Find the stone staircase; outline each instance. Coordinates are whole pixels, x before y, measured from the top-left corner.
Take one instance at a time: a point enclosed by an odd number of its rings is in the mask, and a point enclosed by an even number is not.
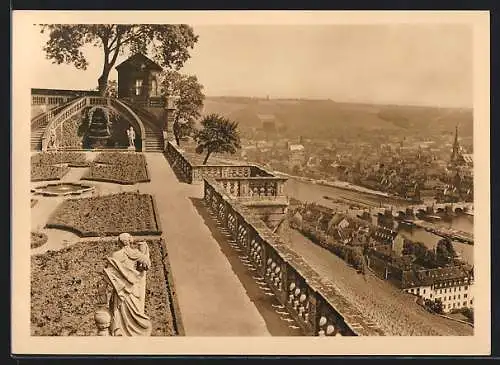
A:
[[[143,150],[147,152],[164,152],[164,141],[163,134],[162,130],[158,127],[159,123],[157,117],[141,107],[128,102],[123,101],[126,105],[132,109],[142,121],[145,129],[145,135],[146,139],[145,144]]]
[[[46,128],[49,123],[51,119],[59,114],[66,106],[70,105],[72,101],[70,101],[65,104],[60,105],[44,113],[38,115],[31,120],[31,137],[30,139],[31,151],[40,151],[42,148],[42,138]],[[52,118],[47,117],[52,112]]]
[[[46,124],[44,128],[39,128],[33,131],[31,131],[31,151],[40,151],[42,148],[42,137],[45,130]]]
[[[143,149],[147,152],[163,152],[164,148],[164,144],[162,131],[154,130],[148,127],[147,123],[144,122],[144,119],[141,118],[143,121],[145,128],[146,139],[145,144],[145,149]]]

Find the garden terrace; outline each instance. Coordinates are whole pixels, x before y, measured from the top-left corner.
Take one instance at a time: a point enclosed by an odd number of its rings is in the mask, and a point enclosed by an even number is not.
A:
[[[135,184],[141,182],[148,182],[150,181],[147,168],[147,163],[143,154],[132,152],[127,153],[111,152],[106,152],[99,154],[93,162],[87,174],[81,179],[88,180],[110,182],[121,184]]]
[[[102,278],[101,274],[105,264],[105,258],[121,247],[117,241],[96,241],[92,242],[80,242],[59,251],[49,251],[40,255],[31,256],[31,336],[96,336],[96,329],[94,319],[95,308],[98,303],[97,294],[97,284]],[[177,328],[172,296],[174,292],[169,279],[169,269],[162,242],[158,240],[146,240],[149,246],[151,262],[151,269],[147,272],[146,285],[145,312],[150,318],[153,326],[152,336],[170,336],[179,334]]]
[[[227,230],[238,246],[243,249],[278,299],[284,305],[296,322],[304,331],[308,335],[318,335],[323,332],[327,335],[358,336],[383,335],[382,331],[374,324],[364,319],[360,312],[347,302],[331,283],[323,279],[296,253],[277,235],[271,232],[262,221],[249,210],[227,194],[223,188],[213,180],[204,179],[204,201],[207,207]]]
[[[124,232],[128,232],[133,235],[160,235],[161,231],[159,219],[157,215],[154,199],[151,195],[127,192],[108,195],[66,200],[59,205],[46,224],[46,228],[56,228],[71,231],[82,237],[107,236],[114,236]]]

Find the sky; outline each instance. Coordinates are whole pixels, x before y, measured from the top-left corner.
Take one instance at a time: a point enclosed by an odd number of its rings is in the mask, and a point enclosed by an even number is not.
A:
[[[194,31],[200,38],[191,53],[191,59],[183,66],[182,73],[195,74],[203,85],[206,96],[242,96],[282,98],[330,99],[341,102],[359,102],[442,106],[447,107],[472,107],[473,84],[472,65],[472,29],[469,25],[451,24],[380,24],[376,25],[212,25],[194,26]],[[35,51],[30,59],[32,88],[95,89],[102,67],[102,49],[87,46],[84,51],[90,65],[85,72],[68,65],[55,65],[46,59],[42,48],[47,38],[34,26],[27,30],[27,41]],[[109,79],[117,79],[117,73],[113,70]],[[125,56],[118,59],[117,64],[124,60]]]

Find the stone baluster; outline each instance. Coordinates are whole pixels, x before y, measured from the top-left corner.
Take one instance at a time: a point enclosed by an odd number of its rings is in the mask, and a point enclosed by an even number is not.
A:
[[[342,336],[340,329],[335,323],[330,320],[325,316],[321,316],[318,321],[318,331],[316,332],[318,336]]]

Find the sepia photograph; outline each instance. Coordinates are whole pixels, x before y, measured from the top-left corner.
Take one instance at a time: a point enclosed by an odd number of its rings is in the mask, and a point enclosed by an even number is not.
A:
[[[296,354],[488,354],[490,345],[489,46],[489,13],[483,12],[277,12],[212,12],[13,12],[13,144],[12,339],[15,353],[181,354],[185,353]]]

